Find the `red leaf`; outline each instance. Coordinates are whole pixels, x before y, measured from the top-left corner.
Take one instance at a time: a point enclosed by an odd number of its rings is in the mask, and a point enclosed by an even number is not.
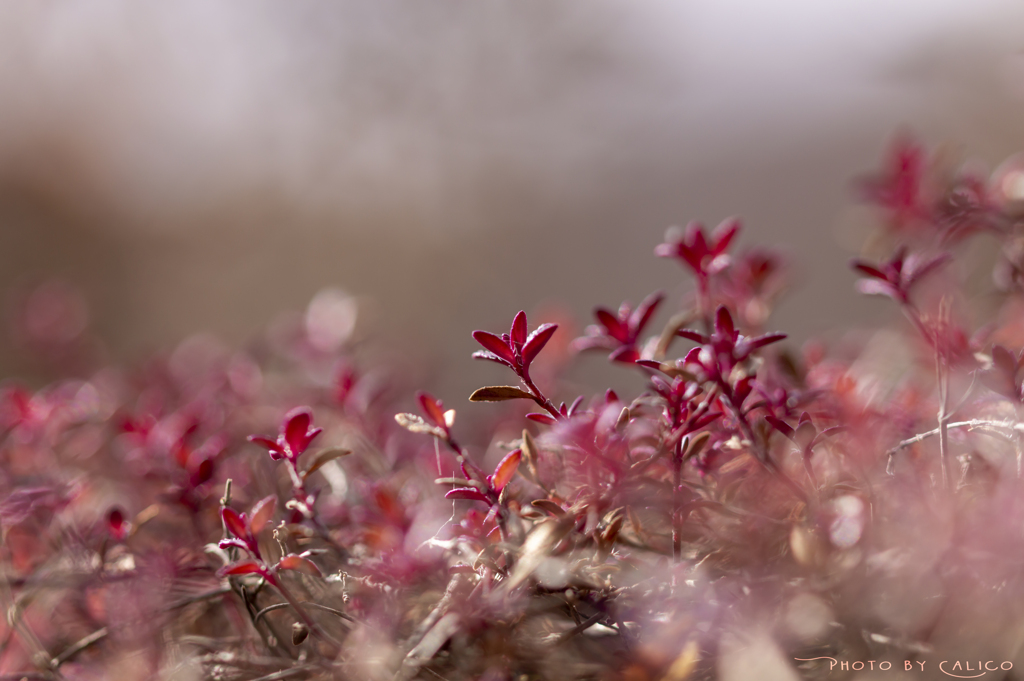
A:
[[[472,488],[456,488],[447,492],[445,496],[446,499],[460,499],[480,501],[489,504],[491,503],[490,499],[479,491]]]
[[[208,458],[204,458],[198,465],[192,473],[190,477],[190,485],[195,488],[211,479],[214,472],[214,462]]]
[[[683,363],[684,365],[695,364],[704,369],[703,363],[700,359],[701,347],[695,347],[690,350],[684,358]]]
[[[423,410],[424,415],[435,425],[442,428],[446,428],[444,416],[443,404],[427,392],[418,392],[417,397]]]
[[[506,343],[499,337],[487,331],[477,330],[472,333],[473,338],[490,353],[496,356],[499,360],[511,366],[515,365],[513,352]]]
[[[605,328],[608,334],[621,342],[627,342],[626,332],[618,318],[605,308],[597,308],[594,313],[596,318]]]
[[[719,418],[723,416],[723,412],[713,412],[709,413],[706,413],[696,419],[691,426],[692,430],[697,430],[709,424]]]
[[[504,457],[497,466],[492,477],[491,484],[494,490],[500,493],[514,475],[522,458],[522,453],[521,449],[516,449]]]
[[[272,459],[275,460],[279,460],[283,458],[284,454],[282,450],[276,441],[263,436],[251,435],[248,439],[249,441],[262,447],[268,450]]]
[[[254,536],[258,535],[266,525],[272,517],[276,508],[277,498],[275,495],[271,495],[256,503],[253,507],[251,513],[250,530]]]
[[[952,260],[952,255],[949,253],[943,253],[933,258],[925,260],[919,259],[913,255],[908,258],[903,271],[907,288],[930,273],[944,266]]]
[[[319,569],[313,562],[302,556],[295,554],[289,554],[281,558],[276,567],[281,570],[292,570],[315,576],[323,576]]]
[[[691,250],[696,252],[698,256],[698,260],[708,253],[708,244],[704,234],[704,226],[701,222],[695,221],[691,221],[686,227],[684,235],[684,242],[689,245]]]
[[[524,367],[529,367],[532,362],[549,340],[558,327],[557,324],[543,324],[531,333],[527,339],[522,351],[523,361]]]
[[[714,243],[712,250],[714,255],[718,255],[724,252],[729,246],[735,237],[742,225],[738,219],[732,218],[724,221],[717,226],[713,231],[711,235]]]
[[[551,416],[547,414],[539,413],[526,413],[526,418],[532,421],[544,424],[551,425],[555,424],[556,420]]]
[[[794,429],[783,421],[771,415],[764,416],[768,423],[776,430],[789,439],[794,441],[795,435]]]
[[[734,398],[737,405],[742,405],[750,394],[753,388],[753,376],[747,376],[736,383],[734,390]]]
[[[682,329],[677,331],[677,335],[702,345],[708,343],[709,339],[704,335],[689,329]]]
[[[221,516],[224,523],[229,532],[240,539],[245,539],[248,535],[248,531],[247,524],[245,520],[244,514],[239,514],[228,506],[221,509]]]
[[[851,266],[863,274],[876,279],[884,280],[888,279],[885,273],[873,266],[863,261],[855,260],[851,262]]]
[[[629,326],[634,334],[639,334],[648,323],[658,307],[664,298],[663,292],[659,291],[648,296],[633,312],[629,320]]]
[[[719,334],[728,338],[732,338],[736,332],[732,317],[725,305],[719,307],[716,313],[715,326],[715,331]]]
[[[260,564],[254,561],[245,561],[226,566],[217,572],[221,576],[238,575],[243,574],[262,573],[263,569]]]
[[[510,338],[512,343],[517,343],[521,346],[526,342],[527,334],[527,319],[524,311],[518,312],[513,321],[510,332]]]
[[[312,422],[312,414],[309,409],[300,407],[289,412],[285,417],[283,432],[284,438],[289,444],[305,435]]]
[[[624,363],[633,363],[640,358],[639,352],[631,345],[624,345],[615,350],[609,356],[609,360]]]
[[[285,441],[290,449],[293,456],[297,457],[305,451],[313,439],[320,433],[321,429],[309,430],[312,423],[312,411],[307,407],[300,407],[289,412],[286,416],[282,434]]]
[[[746,343],[747,349],[751,352],[765,346],[785,339],[788,335],[781,333],[770,333],[748,339]]]
[[[109,532],[116,541],[123,541],[129,532],[131,525],[126,520],[123,513],[120,509],[115,507],[108,514],[107,522]]]

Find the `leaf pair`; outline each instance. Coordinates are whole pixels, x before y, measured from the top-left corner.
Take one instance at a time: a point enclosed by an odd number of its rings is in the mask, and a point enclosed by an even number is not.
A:
[[[509,333],[500,336],[486,331],[477,330],[471,335],[485,349],[474,353],[473,357],[497,362],[509,367],[521,378],[528,378],[530,366],[557,329],[557,324],[543,324],[527,336],[527,318],[524,311],[520,311],[514,318]]]

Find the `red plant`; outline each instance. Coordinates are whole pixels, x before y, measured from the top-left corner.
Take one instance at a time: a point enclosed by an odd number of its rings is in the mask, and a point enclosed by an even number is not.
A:
[[[692,680],[825,677],[837,665],[967,672],[1020,663],[1014,632],[1022,629],[1024,526],[1024,338],[1019,322],[1022,222],[991,196],[984,178],[965,172],[941,175],[921,146],[903,143],[862,193],[884,209],[893,254],[879,262],[854,259],[860,292],[889,297],[908,321],[881,332],[794,347],[782,333],[763,333],[784,278],[781,258],[765,250],[730,256],[740,223],[728,219],[709,235],[697,222],[655,250],[677,259],[696,276],[696,288],[661,328],[651,328],[665,297],[657,292],[635,307],[601,308],[574,349],[600,349],[642,381],[635,389],[584,394],[554,371],[530,372],[558,327],[544,323],[530,334],[525,312],[516,314],[508,333],[473,332],[481,357],[512,370],[515,385],[481,386],[470,400],[538,404],[537,412],[508,408],[500,419],[457,425],[453,400],[418,391],[408,414],[390,396],[413,394],[401,377],[362,367],[345,343],[318,343],[301,332],[275,341],[261,360],[243,353],[190,368],[187,351],[131,371],[104,371],[38,389],[8,386],[0,398],[0,562],[6,618],[0,630],[0,677],[45,679],[190,677],[216,679],[512,679]],[[973,262],[943,248],[983,233],[1001,245],[1003,291],[978,306],[958,278]]]
[[[600,324],[590,326],[586,329],[587,335],[573,341],[573,347],[578,351],[599,348],[610,350],[609,360],[627,363],[633,362],[641,357],[638,344],[641,335],[664,298],[662,291],[650,295],[634,309],[627,301],[621,305],[617,315],[603,307],[595,308],[595,316]]]

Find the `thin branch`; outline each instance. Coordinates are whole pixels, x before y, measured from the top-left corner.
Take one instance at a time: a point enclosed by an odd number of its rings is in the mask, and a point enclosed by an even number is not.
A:
[[[308,666],[302,666],[290,668],[252,679],[251,681],[277,681],[301,675],[305,675],[308,672],[314,671],[317,667]]]
[[[939,393],[939,408],[937,418],[942,482],[944,490],[950,487],[950,472],[948,434],[948,421],[949,375],[948,368],[942,360],[941,353],[938,348],[938,343],[936,340],[936,371]]]
[[[351,616],[339,610],[320,604],[308,601],[300,601],[300,604],[329,612],[345,620],[355,623],[357,620]],[[290,603],[281,603],[273,604],[264,608],[257,613],[252,623],[257,624],[264,615],[270,612],[280,609],[290,607]]]
[[[945,425],[946,430],[953,429],[980,430],[987,431],[991,434],[998,434],[1010,440],[1009,436],[1004,435],[1000,430],[1024,432],[1024,423],[1012,421],[1001,421],[981,419],[974,419],[965,421],[949,423]],[[941,428],[936,428],[905,439],[887,451],[889,461],[887,471],[891,476],[894,456],[901,450],[940,434]]]
[[[82,651],[103,639],[108,635],[108,629],[105,626],[84,637],[67,648],[53,659],[52,664],[53,667],[58,667]]]
[[[602,612],[598,612],[598,613],[585,620],[563,634],[559,640],[563,642],[581,633],[595,624],[608,615]]]

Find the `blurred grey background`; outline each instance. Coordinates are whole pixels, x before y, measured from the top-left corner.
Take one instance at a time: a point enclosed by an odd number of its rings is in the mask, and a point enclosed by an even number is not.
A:
[[[334,285],[360,298],[362,327],[393,348],[435,362],[436,372],[422,379],[450,399],[501,374],[470,360],[473,328],[505,329],[515,311],[560,308],[585,323],[593,304],[614,305],[664,287],[677,297],[689,284],[681,268],[651,254],[668,226],[699,218],[711,225],[732,214],[745,218],[742,244],[767,243],[789,249],[799,269],[798,285],[773,324],[799,337],[875,315],[879,306],[856,297],[847,265],[861,219],[850,193],[850,178],[877,167],[894,132],[906,126],[930,145],[951,143],[992,166],[1024,147],[1024,4],[1017,0],[650,1],[570,0],[259,2],[84,0],[77,3],[33,0],[0,4],[0,291],[16,291],[54,276],[82,289],[91,306],[93,325],[113,358],[132,360],[205,329],[234,345],[254,336],[284,310],[302,310],[318,290]],[[6,336],[0,343],[2,375],[28,371],[23,355]]]

